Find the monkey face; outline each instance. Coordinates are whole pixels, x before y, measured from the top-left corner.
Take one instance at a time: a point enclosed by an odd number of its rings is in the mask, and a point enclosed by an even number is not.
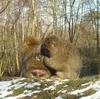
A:
[[[47,38],[46,38],[44,43],[42,44],[41,49],[41,53],[44,57],[45,56],[49,58],[53,56],[51,55],[57,54],[58,50],[59,41],[58,43],[59,39],[55,36],[51,36]]]
[[[48,70],[42,69],[37,69],[39,68],[35,69],[34,68],[32,69],[31,69],[27,71],[25,76],[30,78],[43,79],[48,78],[50,76],[48,72],[46,71]]]
[[[26,67],[25,76],[31,78],[42,79],[46,78],[50,76],[49,70],[45,67],[42,61],[42,56],[39,55],[41,54],[39,54],[32,56],[27,62]]]
[[[51,57],[50,52],[45,46],[46,45],[42,45],[41,48],[41,53],[42,55],[47,57],[50,58]]]

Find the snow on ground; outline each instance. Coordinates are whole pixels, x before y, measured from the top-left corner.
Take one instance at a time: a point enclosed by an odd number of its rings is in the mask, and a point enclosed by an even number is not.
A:
[[[88,96],[80,98],[81,99],[100,99],[100,91],[97,91],[95,94]]]
[[[89,96],[82,97],[79,99],[100,99],[100,81],[96,81],[95,83],[91,82],[89,82],[81,85],[83,86],[88,85],[88,86],[82,89],[75,90],[69,93],[69,94],[73,94],[76,95],[81,94],[82,96],[83,92],[84,92],[90,89],[94,89],[96,92],[96,93]]]
[[[54,98],[56,99],[62,99],[62,97],[60,96],[56,97]]]
[[[94,84],[90,85],[92,89],[96,90],[96,93],[89,96],[86,96],[79,99],[100,99],[100,81],[96,81]]]
[[[81,94],[86,91],[92,88],[93,86],[93,82],[92,82],[89,84],[90,85],[82,89],[75,90],[71,92],[69,92],[69,94],[73,94],[76,95]]]
[[[1,81],[0,84],[0,99],[19,99],[17,98],[21,99],[19,98],[29,97],[33,95],[34,94],[39,93],[41,92],[40,88],[42,83],[43,83],[43,80],[39,81],[41,82],[37,81],[34,81],[34,80],[30,82],[30,81],[28,82],[27,83],[26,78],[21,78],[19,79],[12,80],[6,81]],[[68,85],[64,85],[63,88],[67,88],[63,90],[63,89],[58,90],[58,95],[59,94],[56,98],[55,96],[55,99],[63,99],[62,97],[59,93],[62,92],[62,93],[66,93],[72,95],[83,95],[84,92],[91,89],[95,90],[96,92],[91,95],[87,96],[83,96],[78,99],[100,99],[100,81],[91,82],[93,81],[80,85],[83,87],[81,89],[77,89],[70,92],[67,92],[67,89]],[[56,87],[69,81],[68,79],[64,80],[57,80],[53,81],[54,82],[49,86],[48,87],[45,83],[45,85],[42,89],[42,91],[46,91],[50,90],[52,91],[56,90]],[[53,80],[44,80],[48,82],[49,82]],[[15,93],[16,89],[19,92]],[[18,89],[23,88],[20,90]]]

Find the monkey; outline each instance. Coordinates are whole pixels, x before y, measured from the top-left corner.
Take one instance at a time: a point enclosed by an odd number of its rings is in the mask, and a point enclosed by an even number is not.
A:
[[[56,76],[60,77],[62,79],[70,78],[71,79],[78,79],[80,74],[81,62],[80,56],[76,48],[69,42],[65,40],[63,40],[58,37],[54,35],[50,36],[48,36],[45,40],[43,44],[41,46],[41,55],[45,56],[44,57],[44,63],[47,68],[49,68],[47,67],[54,69],[56,72],[55,71],[56,75]]]
[[[50,75],[50,74],[48,70],[44,65],[43,63],[43,59],[41,55],[39,54],[40,52],[40,47],[39,49],[40,43],[40,41],[34,37],[30,36],[28,37],[26,37],[22,45],[21,55],[19,56],[21,56],[20,63],[21,67],[20,65],[20,71],[19,75],[21,76],[30,77],[42,79],[43,77],[43,79],[49,77]]]
[[[37,54],[38,55],[33,56],[27,61],[26,66],[26,70],[25,77],[30,77],[42,79],[48,78],[50,75],[50,74],[47,68],[44,66],[42,56],[41,56]]]

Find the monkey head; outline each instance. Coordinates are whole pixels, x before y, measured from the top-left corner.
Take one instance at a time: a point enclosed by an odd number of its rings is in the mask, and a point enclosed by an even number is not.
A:
[[[47,56],[49,58],[53,55],[58,53],[59,48],[58,47],[60,43],[60,41],[58,37],[54,35],[52,36],[47,37],[41,47],[41,53],[43,56]]]

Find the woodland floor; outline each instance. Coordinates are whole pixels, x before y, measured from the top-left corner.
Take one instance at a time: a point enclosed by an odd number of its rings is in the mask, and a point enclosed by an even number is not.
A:
[[[77,80],[72,80],[68,79],[62,80],[50,80],[52,79],[39,80],[27,78],[12,78],[5,81],[5,80],[0,81],[0,99],[100,99],[100,78],[98,77],[88,77]]]

